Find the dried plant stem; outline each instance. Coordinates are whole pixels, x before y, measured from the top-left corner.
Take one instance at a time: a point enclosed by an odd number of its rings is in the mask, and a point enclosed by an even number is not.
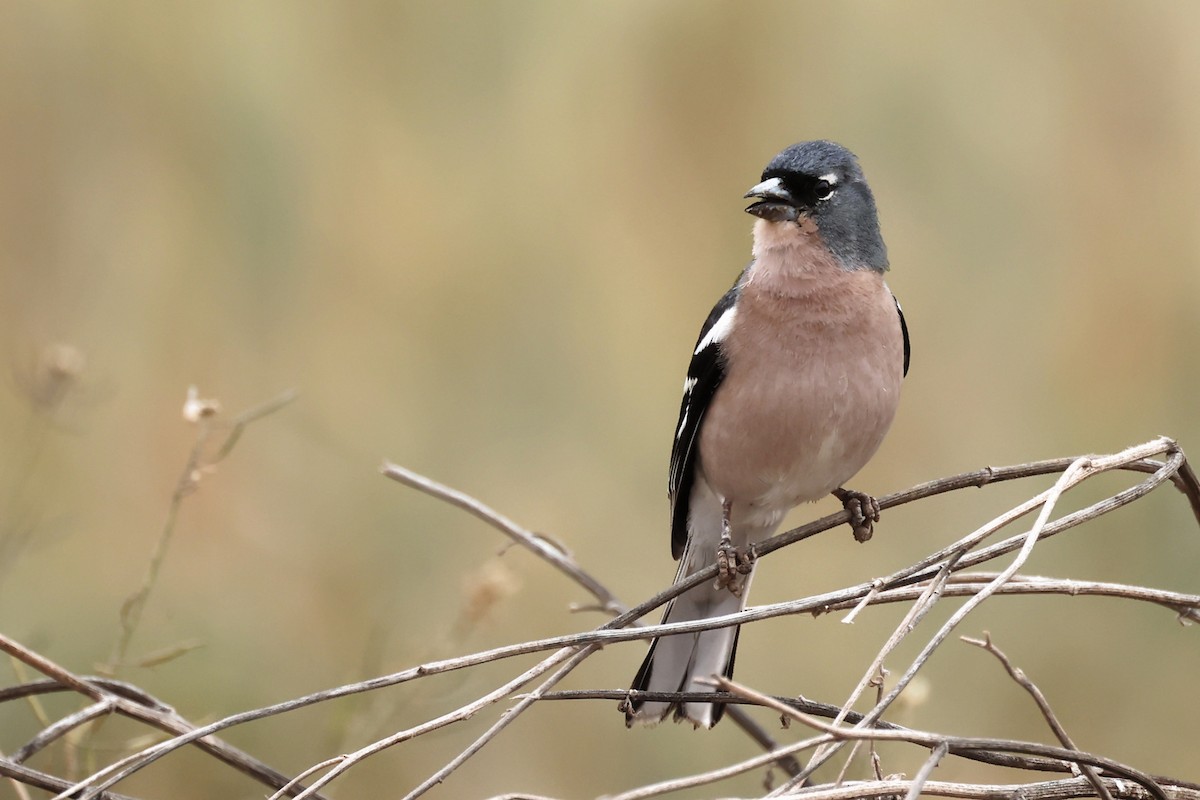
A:
[[[296,390],[288,390],[275,398],[239,414],[228,427],[220,425],[215,417],[208,414],[200,415],[196,421],[197,429],[196,437],[171,497],[163,524],[151,555],[143,582],[123,603],[120,616],[120,632],[104,671],[114,675],[124,665],[132,638],[139,625],[146,603],[156,584],[178,520],[178,515],[184,499],[195,490],[203,470],[210,468],[230,454],[247,425],[281,409],[297,397]],[[226,438],[213,458],[206,460],[204,454],[211,436],[219,430],[228,430]]]
[[[590,594],[614,618],[593,630],[509,645],[442,660],[226,717],[203,727],[194,727],[163,706],[120,690],[120,684],[75,676],[13,643],[21,658],[63,687],[89,698],[93,706],[48,727],[28,745],[35,751],[84,719],[112,710],[172,732],[172,738],[139,751],[73,785],[57,787],[61,797],[95,798],[133,773],[184,745],[196,743],[243,769],[249,758],[220,749],[212,735],[223,729],[330,700],[529,653],[551,651],[542,661],[463,706],[340,756],[325,759],[291,781],[276,773],[277,796],[317,797],[316,792],[364,760],[384,750],[464,720],[510,697],[516,700],[485,732],[406,794],[415,799],[443,781],[541,699],[585,696],[627,697],[628,692],[569,693],[550,691],[576,666],[604,645],[668,634],[692,633],[784,615],[848,610],[850,622],[867,608],[896,601],[914,603],[843,704],[830,711],[835,723],[816,725],[820,734],[801,743],[778,745],[751,723],[745,727],[769,752],[738,764],[624,793],[625,800],[703,784],[775,762],[795,777],[768,796],[790,793],[846,744],[885,739],[910,742],[931,751],[914,782],[877,781],[854,785],[869,788],[853,796],[872,796],[876,786],[891,786],[890,794],[946,792],[949,785],[927,780],[943,752],[1012,767],[1066,771],[1069,764],[1093,765],[1096,783],[1049,782],[1048,794],[1083,785],[1099,796],[1101,785],[1115,797],[1165,798],[1164,789],[1154,780],[1116,762],[1076,750],[1007,740],[941,736],[889,726],[880,717],[958,624],[983,601],[995,595],[1045,593],[1106,595],[1154,603],[1175,611],[1183,622],[1200,619],[1200,596],[1138,587],[1018,575],[1037,543],[1139,499],[1169,479],[1184,492],[1200,519],[1200,486],[1182,453],[1172,440],[1160,438],[1110,456],[1063,459],[965,473],[880,498],[881,507],[889,508],[944,492],[1030,476],[1060,473],[1055,485],[953,543],[892,574],[817,596],[752,608],[714,619],[627,629],[646,614],[694,586],[715,578],[716,566],[699,572],[628,610],[600,581],[580,566],[561,546],[520,526],[474,498],[393,464],[384,464],[385,475],[475,515],[537,555]],[[850,709],[872,684],[899,643],[918,629],[931,608],[947,595],[968,599],[929,639],[898,680],[864,715]],[[1136,484],[1076,512],[1051,520],[1052,512],[1065,491],[1098,473],[1115,468],[1149,475]],[[848,521],[848,512],[843,511],[763,541],[756,549],[760,557]],[[241,416],[215,459],[226,456],[247,422],[281,406],[284,398]],[[1033,511],[1040,512],[1030,529],[984,546],[1000,530]],[[736,697],[780,711],[793,706],[738,688]],[[1003,571],[982,573],[966,571],[1007,554],[1015,554]],[[0,699],[33,694],[33,688],[0,689]],[[794,754],[814,750],[804,770],[798,770]],[[196,449],[190,473],[204,464],[202,448]],[[1134,782],[1114,791],[1112,774]],[[298,781],[325,771],[307,790]],[[803,790],[809,800],[827,789],[816,787]],[[152,560],[150,587],[162,558]],[[123,664],[128,641],[113,664]]]
[[[1017,784],[996,784],[932,781],[927,781],[922,788],[922,795],[958,798],[966,800],[1065,800],[1089,796],[1090,786],[1084,777],[1059,780]],[[850,781],[838,786],[831,785],[805,790],[802,796],[805,800],[855,800],[871,798],[886,800],[897,797],[908,790],[911,780],[899,778],[879,781]],[[1150,800],[1152,795],[1136,783],[1121,778],[1105,777],[1103,783],[1113,796],[1127,800]],[[1171,786],[1169,796],[1174,800],[1200,800],[1200,790],[1185,786]]]
[[[141,693],[124,691],[117,693],[103,682],[95,682],[82,677],[0,633],[0,649],[19,659],[56,682],[94,700],[96,705],[105,706],[100,713],[116,712],[171,734],[195,733],[195,727],[191,723],[179,716],[169,707]],[[287,778],[251,756],[215,738],[204,736],[192,738],[199,748],[261,782],[274,788],[288,783]],[[66,798],[85,786],[64,782],[59,797]],[[133,763],[130,756],[117,764]],[[66,729],[53,731],[59,735]],[[112,765],[103,772],[114,769]]]
[[[831,735],[823,734],[818,736],[775,748],[764,754],[724,767],[685,777],[648,785],[615,795],[607,796],[602,800],[638,800],[726,780],[748,772],[768,766],[784,758],[794,758],[794,754],[807,750],[831,740]]]
[[[1025,674],[1022,670],[1014,665],[1004,652],[994,645],[989,634],[985,633],[983,640],[966,637],[961,637],[964,642],[977,646],[990,653],[998,659],[1012,679],[1032,697],[1050,728],[1063,746],[1072,750],[1078,749],[1053,711],[1046,697],[1041,691]],[[1080,768],[1082,773],[1095,788],[1101,800],[1114,800],[1091,765],[1081,764]]]
[[[948,743],[944,741],[936,745],[932,750],[928,758],[914,777],[905,796],[905,800],[916,800],[921,794],[931,774],[948,752]]]
[[[311,796],[311,792],[324,786],[356,764],[368,757],[403,742],[461,720],[469,718],[483,708],[508,696],[529,682],[577,654],[573,650],[564,648],[507,683],[460,708],[417,726],[386,737],[344,757],[335,767],[315,782],[309,790],[296,796],[296,800],[303,800]]]
[[[525,547],[566,575],[594,596],[606,611],[619,613],[627,609],[603,584],[580,567],[565,549],[545,537],[524,528],[475,498],[396,464],[385,462],[380,470],[385,476],[459,508],[488,523],[517,543]]]
[[[962,620],[1013,576],[1028,559],[1041,536],[1058,501],[1067,490],[1094,475],[1167,452],[1175,446],[1170,440],[1158,439],[1106,457],[1080,457],[1070,464],[1057,480],[1052,488],[1000,516],[963,540],[958,550],[947,553],[948,557],[961,557],[968,546],[972,546],[1030,510],[1032,506],[1040,505],[1041,509],[1035,522],[1028,532],[1022,535],[1020,549],[1013,561],[979,592],[969,598],[931,638],[884,698],[855,727],[859,729],[869,727],[900,694],[936,649]],[[804,770],[769,796],[780,796],[798,785],[830,757],[841,746],[831,745],[814,753]]]
[[[104,671],[115,675],[124,663],[133,636],[140,623],[145,605],[156,584],[175,529],[178,514],[184,498],[193,490],[202,453],[210,432],[210,420],[204,419],[199,422],[197,434],[181,475],[172,494],[164,521],[152,552],[142,584],[123,603],[120,615],[120,632]]]
[[[494,738],[506,727],[579,664],[599,649],[593,646],[589,646],[577,651],[560,651],[560,653],[571,653],[562,666],[532,692],[520,699],[516,706],[506,711],[497,722],[492,725],[485,734],[478,738],[466,749],[405,796],[405,800],[411,800],[423,794],[434,786],[440,783],[452,772]]]
[[[745,686],[718,676],[716,683],[722,688],[763,705],[799,721],[812,728],[841,740],[884,740],[908,742],[932,749],[945,747],[947,751],[954,750],[987,749],[1036,754],[1082,765],[1086,764],[1102,768],[1115,775],[1121,776],[1137,783],[1155,800],[1168,800],[1167,794],[1153,777],[1122,763],[1090,753],[1015,740],[950,736],[914,730],[899,731],[895,730],[863,729],[859,726],[848,728],[826,723],[818,718],[796,711],[790,707]]]

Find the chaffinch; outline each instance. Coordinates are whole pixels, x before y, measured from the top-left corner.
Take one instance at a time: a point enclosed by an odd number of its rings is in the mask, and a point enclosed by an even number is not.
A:
[[[752,261],[712,310],[702,328],[689,365],[670,463],[671,552],[679,562],[676,581],[717,562],[720,576],[677,597],[666,608],[663,623],[692,621],[736,612],[744,608],[754,571],[753,544],[771,535],[791,508],[833,493],[851,510],[856,539],[868,538],[879,507],[871,497],[842,488],[877,451],[897,409],[902,379],[908,372],[910,345],[902,310],[883,279],[889,265],[872,194],[854,154],[829,140],[795,144],[773,158],[746,196],[755,200],[745,211],[755,216]],[[713,688],[702,680],[732,673],[739,628],[727,628],[655,638],[631,686],[635,691],[708,692]],[[712,727],[723,714],[723,704],[645,701],[632,694],[624,707],[627,723],[660,721],[669,713],[698,727]]]

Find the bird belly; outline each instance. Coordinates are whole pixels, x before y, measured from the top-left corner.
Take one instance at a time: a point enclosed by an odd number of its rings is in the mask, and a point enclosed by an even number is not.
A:
[[[732,503],[734,521],[745,520],[749,526],[773,529],[792,506],[816,500],[844,484],[866,464],[883,440],[896,411],[902,377],[902,339],[895,310],[882,305],[840,330],[816,329],[811,324],[797,323],[792,329],[776,324],[769,339],[754,342],[730,361],[731,367],[708,409],[700,433],[699,462],[705,480],[717,496]]]
[[[700,442],[700,462],[705,479],[718,495],[745,512],[755,509],[782,513],[799,503],[818,499],[837,488],[859,471],[878,448],[894,415],[894,402],[881,398],[839,369],[839,374],[810,376],[807,380],[795,381],[784,391],[768,387],[762,381],[748,382],[745,391],[739,391],[737,385],[725,385],[706,416]]]

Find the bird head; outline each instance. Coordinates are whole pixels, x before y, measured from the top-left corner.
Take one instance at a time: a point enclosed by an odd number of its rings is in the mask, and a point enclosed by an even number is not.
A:
[[[769,224],[783,226],[797,226],[797,235],[807,222],[814,225],[825,244],[846,268],[867,268],[883,271],[888,267],[886,251],[881,235],[873,196],[854,154],[840,145],[827,141],[811,141],[793,145],[774,157],[762,173],[761,180],[746,193],[744,197],[756,200],[744,210]]]

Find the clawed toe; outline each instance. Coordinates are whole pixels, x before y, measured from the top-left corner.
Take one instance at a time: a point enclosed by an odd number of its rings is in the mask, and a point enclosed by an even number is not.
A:
[[[717,550],[716,558],[718,569],[718,573],[715,586],[719,589],[728,589],[734,596],[740,596],[746,582],[739,577],[749,575],[752,571],[756,558],[756,554],[752,545],[740,549],[733,546],[730,542],[722,541]]]
[[[860,492],[839,488],[832,493],[843,505],[850,515],[849,523],[852,528],[854,537],[859,543],[868,541],[873,536],[873,525],[880,520],[880,505],[874,497]]]

